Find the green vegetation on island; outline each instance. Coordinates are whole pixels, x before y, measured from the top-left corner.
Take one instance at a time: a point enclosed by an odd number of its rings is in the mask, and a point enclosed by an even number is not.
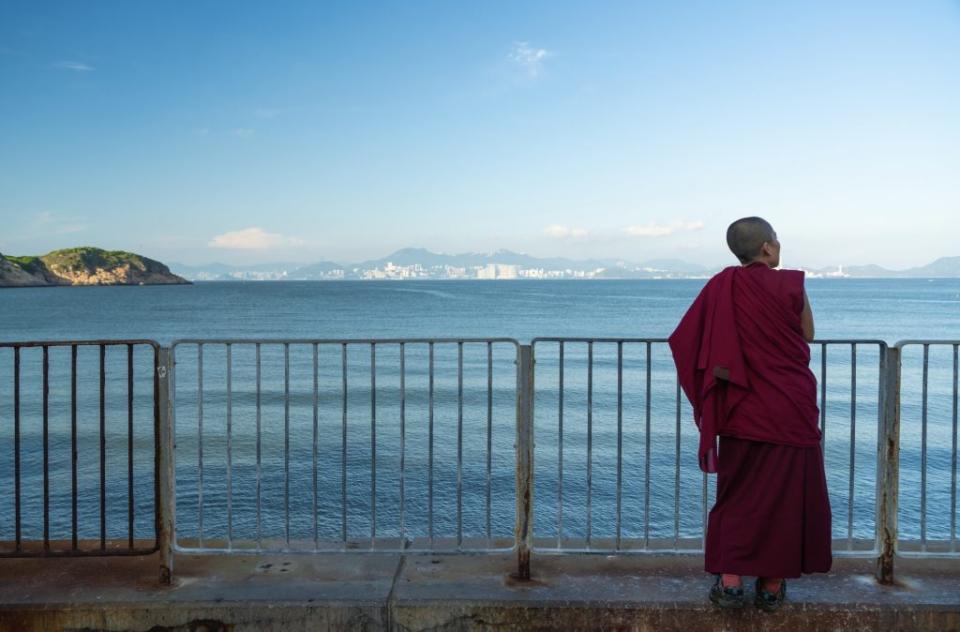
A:
[[[109,251],[93,247],[78,247],[53,251],[43,256],[14,256],[0,254],[0,287],[83,285],[130,285],[181,284],[190,283],[181,277],[171,273],[166,265],[135,253],[123,251]]]

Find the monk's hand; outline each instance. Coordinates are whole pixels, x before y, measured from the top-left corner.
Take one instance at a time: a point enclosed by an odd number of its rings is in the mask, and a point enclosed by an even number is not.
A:
[[[719,366],[715,366],[713,370],[713,375],[719,379],[728,381],[730,377],[729,369],[725,367]]]

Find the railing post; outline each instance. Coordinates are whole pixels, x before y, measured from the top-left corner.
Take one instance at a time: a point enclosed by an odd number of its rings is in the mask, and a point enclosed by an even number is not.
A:
[[[882,406],[881,431],[878,443],[878,458],[879,496],[877,506],[877,533],[879,541],[879,554],[876,573],[877,580],[882,584],[893,584],[894,560],[897,547],[898,533],[898,499],[899,477],[900,425],[901,348],[891,347],[882,351],[885,355],[882,363],[881,388]]]
[[[158,542],[160,558],[160,584],[172,584],[174,566],[173,553],[175,500],[174,483],[174,461],[173,457],[174,443],[173,412],[173,354],[171,348],[161,346],[156,369],[158,383],[157,396],[158,418],[157,469],[158,491],[157,522]]]
[[[520,345],[518,350],[516,432],[515,452],[516,456],[516,492],[515,541],[518,557],[517,579],[526,580],[530,579],[530,561],[532,545],[533,499],[533,406],[534,384],[534,363],[531,345]]]

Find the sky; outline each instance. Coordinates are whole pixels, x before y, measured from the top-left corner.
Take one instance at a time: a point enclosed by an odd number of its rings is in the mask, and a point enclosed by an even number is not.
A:
[[[879,264],[901,269],[960,252],[960,0],[751,2],[225,2],[56,2],[5,0],[0,5],[0,253],[19,255],[81,245],[134,251],[170,263],[360,261],[411,246],[452,253],[509,249],[537,256],[614,257],[636,262],[669,256],[703,264],[730,263],[723,236],[729,222],[749,214],[767,217],[778,231],[785,265]]]

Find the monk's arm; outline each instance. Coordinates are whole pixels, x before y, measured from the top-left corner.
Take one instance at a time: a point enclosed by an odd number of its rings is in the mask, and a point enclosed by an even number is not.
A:
[[[811,306],[805,291],[803,294],[804,303],[801,315],[801,323],[804,339],[808,342],[812,342],[815,336],[814,321]]]

